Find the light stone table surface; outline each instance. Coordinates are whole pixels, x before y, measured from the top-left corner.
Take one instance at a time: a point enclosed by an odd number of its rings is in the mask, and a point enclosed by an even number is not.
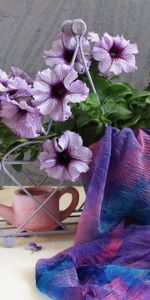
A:
[[[53,235],[51,236],[38,236],[26,237],[22,238],[18,237],[15,240],[15,246],[12,248],[6,248],[3,243],[3,239],[0,239],[0,299],[7,300],[45,300],[50,298],[40,293],[36,287],[35,280],[35,266],[37,261],[41,258],[49,258],[53,256],[59,252],[73,245],[74,235]],[[2,190],[0,190],[0,203],[11,204],[13,191],[17,188],[15,187],[6,187]],[[29,242],[35,242],[43,247],[42,251],[32,253],[31,255],[31,251],[26,250],[26,245],[27,246]],[[82,187],[78,187],[79,192],[80,196],[80,201],[83,201],[85,195]]]

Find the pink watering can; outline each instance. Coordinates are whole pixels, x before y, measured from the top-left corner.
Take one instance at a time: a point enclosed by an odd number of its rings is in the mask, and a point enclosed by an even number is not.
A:
[[[74,210],[77,206],[79,201],[79,193],[75,188],[71,187],[62,187],[57,190],[49,201],[45,204],[44,208],[53,215],[55,219],[51,218],[46,212],[41,209],[34,216],[23,228],[23,230],[30,231],[45,230],[49,230],[54,229],[59,226],[55,220],[56,218],[60,222],[67,218]],[[55,189],[51,187],[30,187],[26,188],[28,192],[38,200],[39,204],[33,201],[23,190],[19,189],[14,192],[13,197],[13,203],[11,207],[1,204],[0,205],[0,216],[4,218],[7,222],[13,225],[18,228],[23,224],[26,220],[39,206],[39,205],[43,203]],[[62,195],[67,194],[65,193],[69,193],[73,196],[70,204],[65,210],[61,211],[59,209],[59,201]]]

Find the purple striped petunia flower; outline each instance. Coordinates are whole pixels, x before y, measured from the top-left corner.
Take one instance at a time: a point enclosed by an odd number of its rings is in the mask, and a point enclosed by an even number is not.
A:
[[[31,105],[32,104],[24,100],[22,100],[18,102],[14,100],[2,100],[1,103],[1,116],[4,124],[5,124],[10,128],[11,128],[13,132],[17,135],[21,137],[28,138],[33,138],[39,136],[43,131],[43,130],[41,122],[41,116],[38,110]]]
[[[76,40],[74,36],[65,33],[61,33],[58,39],[54,41],[52,45],[52,49],[45,51],[43,56],[47,65],[51,68],[52,67],[57,64],[62,63],[69,65],[70,65],[75,50],[76,44]],[[90,67],[91,63],[90,54],[90,44],[88,40],[84,37],[82,39],[82,44],[85,57],[85,60],[88,67]],[[77,56],[75,61],[74,68],[77,72],[81,74],[85,72],[85,68],[83,62],[80,52],[78,52]]]
[[[105,33],[98,43],[94,45],[93,50],[93,55],[95,60],[99,61],[98,67],[99,67],[100,72],[107,76],[117,75],[122,73],[122,71],[129,73],[134,71],[137,70],[136,62],[135,60],[135,56],[138,52],[137,45],[136,43],[132,44],[129,41],[125,40],[123,36],[119,37],[121,36],[112,37],[107,33]]]
[[[84,173],[88,171],[89,167],[89,163],[91,162],[92,154],[91,150],[88,148],[83,146],[83,141],[79,134],[70,131],[66,131],[60,138],[54,138],[45,142],[43,146],[43,151],[40,153],[39,158],[41,166],[40,169],[45,171],[48,175],[54,178],[62,181],[67,179],[73,181],[73,182],[77,180],[80,174],[80,173]]]
[[[1,68],[0,70],[0,97],[1,99],[2,94],[7,92],[8,91],[8,87],[9,77],[6,73],[7,72],[4,72]]]
[[[88,40],[93,43],[98,43],[100,40],[99,35],[97,33],[93,32],[88,32],[87,37]]]
[[[42,115],[49,115],[52,120],[59,121],[64,121],[72,115],[70,107],[68,104],[71,102],[73,103],[80,102],[86,100],[87,96],[88,96],[89,90],[85,83],[79,80],[76,80],[78,76],[77,72],[72,68],[64,64],[58,64],[51,70],[49,68],[38,73],[37,77],[34,82],[34,87],[32,92],[34,98],[33,102],[32,102],[34,106],[38,107]]]
[[[4,100],[14,100],[18,102],[21,100],[29,101],[30,100],[32,96],[31,92],[33,83],[29,76],[24,72],[18,68],[14,67],[12,67],[12,69],[11,74],[7,75],[4,71],[0,70],[0,116],[1,114],[1,101]]]
[[[2,110],[1,101],[3,100],[7,100],[8,96],[7,97],[8,87],[9,77],[1,68],[0,71],[0,117],[1,115],[1,108]]]
[[[11,78],[9,79],[8,88],[9,86],[8,97],[11,100],[15,100],[19,102],[21,100],[27,100],[31,99],[32,95],[32,85],[27,82],[26,80],[21,78],[22,77],[16,76],[18,77]]]
[[[19,77],[25,80],[27,84],[33,85],[31,84],[33,84],[33,80],[22,70],[17,67],[13,66],[11,68],[11,75],[10,73],[11,78]]]

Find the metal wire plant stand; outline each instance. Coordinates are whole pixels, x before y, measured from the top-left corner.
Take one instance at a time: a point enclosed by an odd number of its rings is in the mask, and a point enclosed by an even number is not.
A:
[[[22,166],[34,164],[34,165],[38,165],[39,163],[37,159],[33,161],[27,160],[11,160],[11,155],[15,154],[15,151],[27,145],[34,144],[41,144],[42,146],[43,141],[39,141],[34,140],[23,143],[15,147],[8,152],[4,157],[1,162],[2,168],[4,172],[8,175],[15,184],[23,190],[26,195],[27,195],[36,203],[37,207],[27,218],[23,224],[19,228],[15,228],[15,227],[9,224],[0,227],[0,237],[4,239],[4,243],[7,248],[8,244],[9,239],[9,245],[13,246],[15,237],[26,236],[41,235],[60,234],[64,234],[75,233],[75,229],[70,229],[68,225],[76,225],[83,208],[83,203],[79,208],[74,210],[74,211],[69,218],[68,221],[61,222],[44,206],[51,200],[54,195],[65,182],[60,182],[55,190],[52,191],[42,204],[38,200],[38,199],[27,190],[26,187],[21,184],[18,179],[15,178],[13,174],[9,171],[8,166],[17,165],[22,165]],[[72,21],[70,20],[65,21],[62,26],[62,32],[72,34],[76,40],[76,45],[70,66],[73,67],[79,50],[80,52],[83,62],[89,83],[90,83],[91,89],[95,94],[96,92],[90,73],[87,66],[82,44],[82,39],[85,34],[87,30],[86,23],[82,20],[76,19]],[[39,231],[25,231],[24,229],[25,225],[41,210],[44,211],[47,215],[57,223],[58,229],[53,230]],[[40,183],[37,184],[25,171],[22,171],[24,175],[30,182],[34,186],[42,186],[45,182],[48,176],[45,176]],[[48,135],[50,131],[52,123],[50,119],[48,129],[45,135]],[[1,225],[6,220],[0,220]],[[73,217],[72,221],[69,220]]]

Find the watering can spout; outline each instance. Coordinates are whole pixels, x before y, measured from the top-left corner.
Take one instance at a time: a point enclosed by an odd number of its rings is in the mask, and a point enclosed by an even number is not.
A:
[[[2,204],[0,204],[0,216],[5,219],[8,223],[13,224],[13,211],[12,207],[7,206]]]

